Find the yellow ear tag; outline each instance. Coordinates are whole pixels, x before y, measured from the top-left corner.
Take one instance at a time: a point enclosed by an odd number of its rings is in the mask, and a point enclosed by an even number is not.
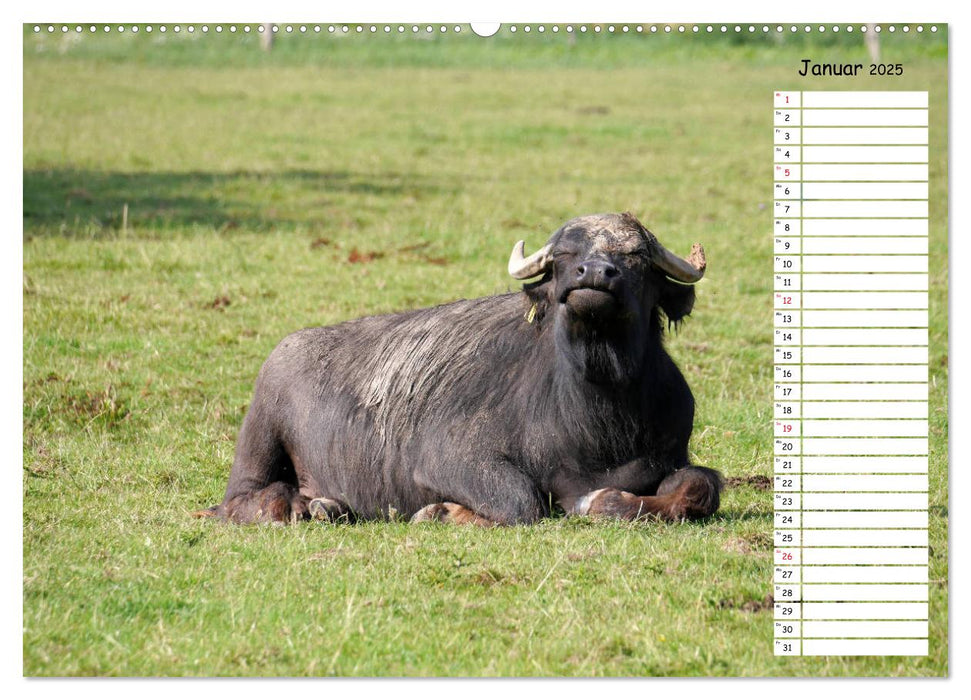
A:
[[[534,303],[525,316],[526,321],[531,324],[534,320],[536,315],[537,307]]]

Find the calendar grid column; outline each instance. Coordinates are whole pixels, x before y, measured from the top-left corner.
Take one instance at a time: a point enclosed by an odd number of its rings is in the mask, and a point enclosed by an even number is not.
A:
[[[776,655],[801,655],[801,493],[801,344],[802,340],[801,297],[802,284],[801,265],[802,242],[801,237],[801,93],[797,92],[776,92],[774,98],[774,344],[774,552],[774,582],[773,586],[775,647]]]
[[[928,337],[928,97],[926,92],[827,92],[775,93],[776,357],[776,569],[776,655],[926,655],[928,631],[928,402],[927,387]],[[798,212],[798,260],[798,291],[792,295],[793,316],[798,313],[798,339],[793,347],[781,344],[780,287],[787,279],[779,270],[788,258],[779,254],[782,212]],[[780,586],[780,556],[790,553],[795,586]],[[799,166],[791,187],[780,188],[780,158]],[[788,385],[779,382],[780,375],[792,377],[792,407],[778,398]],[[781,362],[788,357],[798,364],[798,378]],[[784,192],[798,193],[798,203],[780,198]],[[779,138],[795,144],[780,151]],[[780,428],[794,437],[780,442]]]

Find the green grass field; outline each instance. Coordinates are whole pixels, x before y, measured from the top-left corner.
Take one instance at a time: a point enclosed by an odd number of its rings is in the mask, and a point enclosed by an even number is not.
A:
[[[945,36],[884,36],[883,58],[906,65],[902,78],[797,79],[799,60],[807,54],[864,63],[862,41],[795,37],[749,41],[688,36],[498,35],[488,41],[470,36],[282,35],[267,55],[252,35],[24,33],[23,392],[23,671],[28,676],[340,675],[347,676],[938,676],[948,673],[947,53]],[[562,222],[582,213],[631,210],[674,252],[702,241],[710,262],[692,317],[667,343],[697,397],[693,457],[729,479],[721,510],[710,522],[673,525],[553,518],[534,526],[490,530],[392,522],[347,526],[239,527],[192,519],[189,512],[220,501],[256,372],[275,343],[294,329],[514,289],[504,267],[514,241],[536,247]],[[930,381],[930,656],[775,658],[772,653],[772,386],[771,93],[772,89],[929,89],[931,98]]]

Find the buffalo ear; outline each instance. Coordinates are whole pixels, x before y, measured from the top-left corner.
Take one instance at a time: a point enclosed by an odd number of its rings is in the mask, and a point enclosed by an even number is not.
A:
[[[695,299],[695,290],[693,285],[677,283],[666,278],[661,282],[661,293],[658,304],[671,323],[678,324],[692,311]]]
[[[523,289],[528,301],[529,306],[525,313],[526,319],[531,323],[541,324],[547,314],[551,304],[551,296],[553,292],[552,276],[548,271],[544,276],[535,282],[524,284]]]

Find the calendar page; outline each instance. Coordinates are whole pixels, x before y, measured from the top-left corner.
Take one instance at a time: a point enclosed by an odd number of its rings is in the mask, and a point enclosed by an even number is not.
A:
[[[947,23],[455,22],[362,21],[81,23],[55,17],[23,24],[23,676],[516,677],[943,677],[949,675],[949,28]]]

